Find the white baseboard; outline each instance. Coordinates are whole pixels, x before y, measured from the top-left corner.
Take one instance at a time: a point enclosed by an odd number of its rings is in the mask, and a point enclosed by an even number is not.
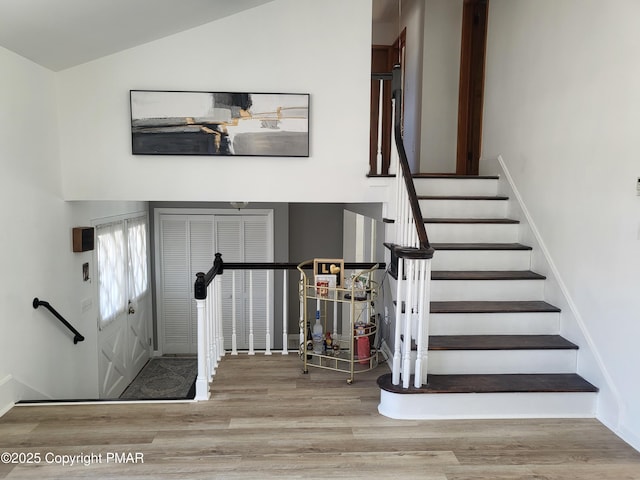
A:
[[[15,395],[15,391],[13,383],[13,378],[10,374],[0,378],[0,416],[1,416],[8,412],[15,404],[17,400]]]

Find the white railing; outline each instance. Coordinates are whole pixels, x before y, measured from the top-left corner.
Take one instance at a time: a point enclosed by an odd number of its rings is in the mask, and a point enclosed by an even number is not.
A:
[[[281,355],[288,355],[289,315],[288,303],[290,270],[297,270],[298,263],[223,263],[221,254],[216,254],[215,266],[206,274],[198,272],[194,290],[197,306],[198,338],[198,375],[196,381],[196,400],[205,400],[209,398],[209,382],[212,380],[221,359],[225,354],[236,355],[243,353],[254,356],[258,351],[266,355],[273,355],[273,312],[277,306],[281,312],[282,338]],[[299,346],[305,341],[303,323],[299,321]],[[372,264],[345,263],[345,268],[358,269]],[[282,296],[274,294],[276,285],[281,285]],[[334,331],[338,330],[337,322],[338,314],[334,311]],[[278,296],[282,299],[281,305],[276,304]],[[225,340],[230,349],[225,352]],[[241,330],[244,332],[243,339],[239,339]]]
[[[219,322],[221,301],[220,278],[219,274],[222,273],[222,261],[220,253],[216,255],[212,268],[206,273],[197,273],[194,291],[197,310],[197,329],[198,371],[196,379],[196,385],[195,400],[205,400],[209,398],[209,383],[213,376],[220,360],[224,354],[222,326]]]
[[[216,267],[216,262],[208,274],[199,273],[196,282],[196,295],[198,331],[198,375],[196,381],[195,400],[205,400],[209,398],[209,383],[215,374],[219,361],[225,354],[225,324],[230,326],[230,355],[238,355],[240,351],[244,351],[249,355],[255,355],[257,348],[267,355],[272,355],[272,308],[274,268],[267,268],[270,264],[263,264],[254,269],[234,269],[240,264],[224,264],[225,273],[221,276],[221,271],[212,272]],[[282,286],[282,355],[288,355],[288,295],[289,273],[286,267],[280,266]],[[245,332],[248,342],[240,342],[238,338],[239,324],[242,320],[243,327],[249,327]],[[244,288],[238,289],[238,279],[240,271],[246,278],[247,294]],[[237,305],[244,305],[245,297],[248,297],[248,309],[240,313]],[[261,311],[255,301],[257,297],[264,299],[265,307]],[[258,283],[253,280],[257,272],[266,273]],[[256,330],[264,331],[264,339],[256,338]],[[217,254],[216,259],[222,267],[221,255]]]
[[[417,388],[427,383],[429,324],[429,310],[432,248],[429,243],[402,139],[401,128],[401,113],[396,106],[402,105],[401,96],[401,73],[398,66],[393,71],[392,89],[393,131],[391,151],[396,154],[392,156],[396,173],[395,222],[395,244],[392,248],[392,257],[397,260],[397,271],[394,343],[392,363],[392,383],[397,386],[402,382],[402,388],[409,388],[411,383],[410,376],[414,374],[413,386]],[[415,341],[416,355],[412,356],[412,346]]]

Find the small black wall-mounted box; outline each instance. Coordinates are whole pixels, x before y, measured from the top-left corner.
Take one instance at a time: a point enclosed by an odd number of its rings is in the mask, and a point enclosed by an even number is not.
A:
[[[72,229],[73,235],[73,252],[82,252],[94,250],[94,227],[75,227]]]

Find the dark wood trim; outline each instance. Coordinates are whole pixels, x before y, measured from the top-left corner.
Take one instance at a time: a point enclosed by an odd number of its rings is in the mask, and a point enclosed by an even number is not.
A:
[[[438,301],[430,303],[430,313],[515,313],[548,312],[560,312],[559,308],[543,301]]]
[[[225,270],[296,270],[300,262],[248,262],[244,263],[236,262],[225,262],[224,266]],[[374,263],[370,262],[344,262],[344,269],[355,270],[366,270],[378,265],[378,269],[385,269],[387,265],[383,262],[378,262]],[[313,264],[312,263],[303,266],[304,269],[313,269]]]
[[[479,161],[481,152],[483,103],[484,91],[484,77],[486,50],[488,10],[489,0],[464,0],[462,28],[460,76],[459,95],[458,132],[456,173],[462,175],[477,175],[479,171]]]
[[[532,250],[533,247],[517,243],[435,243],[431,246],[436,250],[465,250],[480,251],[487,250],[491,251],[502,250]]]
[[[371,82],[370,119],[370,168],[369,175],[377,175],[378,121],[380,109],[380,91],[379,80],[391,80],[391,72],[397,58],[397,48],[393,46],[381,45],[372,45],[371,64],[372,78]],[[387,174],[390,166],[391,150],[391,133],[392,123],[391,100],[391,81],[384,81],[382,105],[382,142],[381,149],[382,157],[381,174]]]
[[[418,388],[413,387],[413,379],[410,383],[410,387],[406,389],[399,385],[392,385],[392,377],[390,373],[379,377],[377,381],[379,387],[386,391],[401,394],[431,394],[454,393],[504,393],[517,392],[521,393],[534,392],[597,392],[599,389],[576,374],[485,374],[429,375],[429,383]]]

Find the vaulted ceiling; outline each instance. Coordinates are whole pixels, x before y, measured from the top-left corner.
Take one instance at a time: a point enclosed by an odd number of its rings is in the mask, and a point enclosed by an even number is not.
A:
[[[27,0],[0,0],[0,45],[53,71],[59,71],[107,55],[168,36],[269,2],[274,0]]]
[[[53,71],[58,71],[196,27],[273,1],[269,0],[0,0],[0,45]],[[391,15],[397,14],[399,0],[373,0],[373,22],[382,22]]]

